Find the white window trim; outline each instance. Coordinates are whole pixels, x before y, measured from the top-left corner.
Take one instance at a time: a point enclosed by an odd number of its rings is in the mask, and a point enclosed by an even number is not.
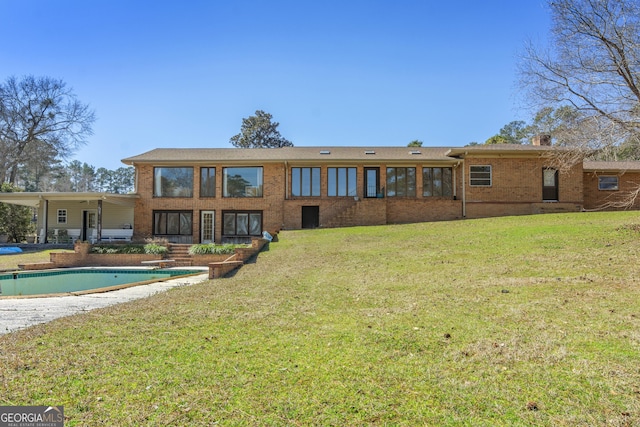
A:
[[[57,224],[67,224],[68,218],[68,216],[67,209],[58,209],[57,212],[56,221],[57,219]],[[61,219],[62,218],[65,220],[61,221]]]
[[[469,186],[476,187],[491,187],[492,185],[492,175],[493,170],[491,165],[470,165],[469,168]],[[489,169],[489,184],[474,184],[473,182],[474,178],[472,169],[475,167],[481,167],[483,168],[488,167]],[[475,178],[476,179],[480,179],[484,180],[487,178]]]

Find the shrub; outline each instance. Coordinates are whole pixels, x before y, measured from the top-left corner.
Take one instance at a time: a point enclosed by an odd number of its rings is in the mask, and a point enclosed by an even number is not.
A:
[[[169,249],[165,246],[160,245],[155,243],[149,243],[144,245],[144,253],[148,254],[163,255],[167,253]]]
[[[209,244],[195,244],[190,247],[189,252],[192,255],[219,254],[231,254],[235,253],[235,248],[240,246],[231,244],[218,245],[211,243]]]
[[[141,254],[145,253],[145,248],[141,245],[126,244],[128,245],[95,245],[91,247],[91,253],[104,254]]]

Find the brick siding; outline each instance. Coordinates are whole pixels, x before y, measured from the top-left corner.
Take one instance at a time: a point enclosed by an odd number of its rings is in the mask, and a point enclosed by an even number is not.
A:
[[[543,158],[471,158],[466,160],[466,187],[466,218],[473,218],[560,212],[573,212],[582,210],[582,194],[583,190],[582,171],[582,165],[578,164],[567,170],[558,170],[558,201],[543,201],[543,170],[550,167],[550,161]],[[474,186],[469,185],[469,171],[471,165],[490,165],[492,172],[492,183],[490,187]]]
[[[135,206],[135,231],[137,237],[152,237],[153,210],[184,210],[193,212],[193,232],[189,242],[200,242],[200,212],[206,210],[215,211],[215,241],[220,243],[222,236],[223,211],[233,210],[262,211],[262,229],[274,234],[282,229],[302,229],[302,207],[317,206],[319,211],[319,226],[324,227],[385,224],[460,219],[465,212],[467,218],[578,211],[585,207],[590,208],[603,200],[603,194],[597,190],[597,178],[582,173],[582,165],[578,164],[567,170],[559,170],[558,201],[543,201],[543,170],[551,166],[551,161],[536,154],[504,155],[499,152],[490,156],[478,154],[468,156],[458,165],[409,162],[371,164],[343,162],[320,164],[271,163],[238,165],[240,166],[263,166],[263,197],[229,198],[222,197],[222,180],[224,164],[204,164],[194,166],[194,180],[193,198],[153,198],[153,166],[148,164],[137,165],[137,189],[140,196]],[[423,197],[422,167],[452,167],[455,190],[452,197]],[[416,167],[416,197],[386,197],[386,167]],[[321,167],[320,196],[310,197],[292,197],[291,192],[291,167]],[[357,175],[356,197],[327,197],[327,176],[329,167],[355,167]],[[212,198],[199,197],[200,166],[216,167],[216,196]],[[471,165],[491,165],[492,179],[491,187],[469,186],[470,170]],[[379,168],[379,186],[384,194],[384,198],[365,198],[365,171],[367,167]],[[640,181],[638,174],[623,175]],[[621,177],[620,186],[626,185]],[[467,203],[463,203],[463,193]]]
[[[583,177],[584,185],[584,208],[588,210],[597,210],[605,208],[609,210],[618,209],[628,209],[630,208],[613,208],[606,205],[610,203],[620,202],[625,198],[640,185],[640,172],[599,173],[593,172],[585,172]],[[614,191],[608,190],[599,190],[599,176],[618,176],[618,190]],[[640,209],[640,198],[637,198],[631,208],[632,209]]]

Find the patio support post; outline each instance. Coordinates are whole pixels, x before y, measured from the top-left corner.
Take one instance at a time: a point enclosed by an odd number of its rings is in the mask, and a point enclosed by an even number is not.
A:
[[[44,238],[42,243],[48,243],[47,237],[48,229],[48,203],[49,203],[48,199],[44,199],[43,214],[43,222],[44,234]]]
[[[99,199],[97,205],[97,242],[101,242],[102,226],[102,201],[103,200]]]

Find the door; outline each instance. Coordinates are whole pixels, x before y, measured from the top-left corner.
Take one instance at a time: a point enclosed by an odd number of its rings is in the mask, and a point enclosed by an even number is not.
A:
[[[558,201],[558,171],[554,169],[543,169],[543,201]]]
[[[319,227],[319,206],[302,206],[302,228],[315,228]]]
[[[215,211],[201,211],[200,235],[200,243],[213,243],[215,238],[214,230],[215,218]]]
[[[91,241],[95,240],[96,236],[96,222],[97,212],[94,210],[82,210],[82,224],[80,238],[83,241]]]
[[[376,198],[378,194],[380,189],[379,182],[379,168],[364,168],[364,173],[365,177],[364,182],[365,187],[364,192],[366,198]]]

